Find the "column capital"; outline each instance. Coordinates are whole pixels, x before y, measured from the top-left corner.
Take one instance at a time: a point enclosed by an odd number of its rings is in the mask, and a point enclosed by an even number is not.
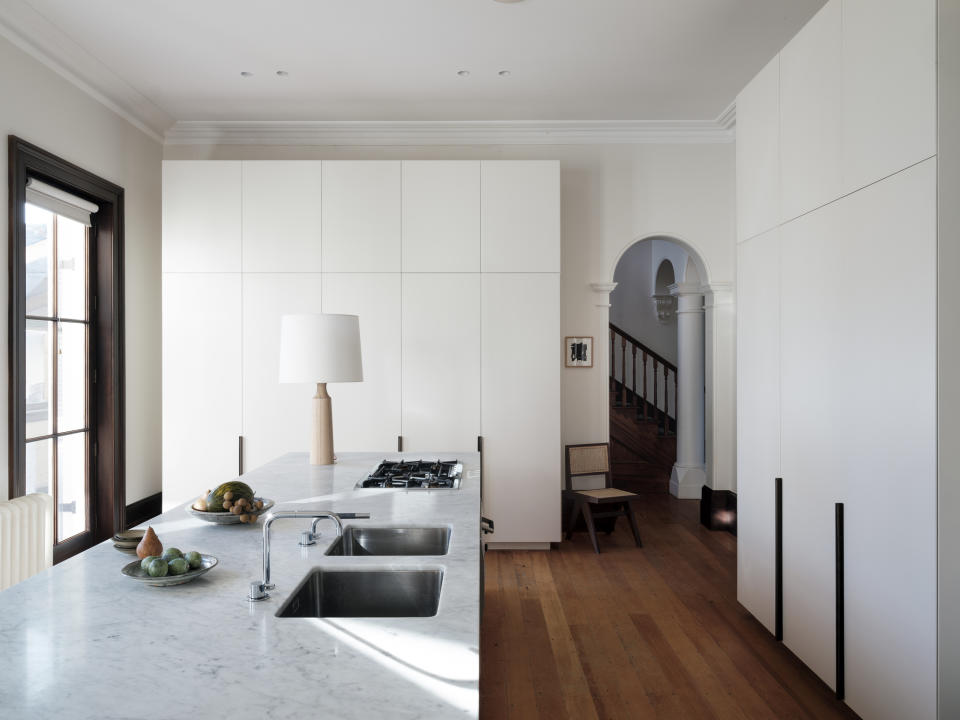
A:
[[[695,295],[698,296],[703,294],[703,289],[701,285],[690,283],[675,283],[668,286],[668,289],[671,294],[679,297]]]
[[[617,282],[612,282],[610,283],[591,283],[590,286],[593,291],[594,292],[601,296],[600,302],[596,303],[596,307],[610,307],[609,295],[617,286]]]
[[[714,307],[734,305],[734,283],[726,282],[705,285],[701,288],[705,297],[705,307],[709,309]]]
[[[704,312],[703,293],[700,285],[688,283],[676,283],[667,287],[671,294],[678,298],[678,304],[676,312],[678,318],[685,314],[698,313],[702,314]]]

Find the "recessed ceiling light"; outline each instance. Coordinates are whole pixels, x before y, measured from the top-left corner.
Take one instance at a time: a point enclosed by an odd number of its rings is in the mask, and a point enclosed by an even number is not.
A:
[[[507,70],[502,70],[498,72],[498,75],[502,77],[506,77],[511,75],[511,71]]]
[[[470,75],[470,71],[466,70],[459,70],[458,72],[457,70],[457,75],[462,77],[466,77]]]
[[[243,77],[249,77],[253,76],[253,73],[248,71],[241,71],[240,74]]]
[[[289,75],[288,71],[282,70],[278,70],[277,72],[276,70],[276,75],[281,77],[285,77]]]

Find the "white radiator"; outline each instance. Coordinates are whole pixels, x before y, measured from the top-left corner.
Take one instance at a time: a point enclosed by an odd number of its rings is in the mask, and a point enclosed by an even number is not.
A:
[[[47,494],[32,494],[5,502],[0,502],[0,591],[5,589],[51,566],[53,561],[53,498]]]

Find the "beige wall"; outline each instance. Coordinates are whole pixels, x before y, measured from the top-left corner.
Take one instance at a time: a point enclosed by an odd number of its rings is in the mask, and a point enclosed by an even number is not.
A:
[[[7,164],[7,135],[14,134],[125,188],[126,366],[126,497],[128,504],[161,490],[160,355],[160,278],[161,174],[162,146],[140,130],[5,40],[0,37],[0,132],[4,136],[0,155],[4,169]],[[0,468],[7,469],[7,382],[0,383]],[[0,227],[7,229],[7,172],[0,181]],[[8,271],[0,271],[0,295],[7,297]],[[0,501],[7,498],[8,484],[6,476],[0,484]],[[2,336],[6,338],[7,312],[0,313]],[[0,361],[4,378],[7,374],[7,352]]]
[[[734,144],[649,145],[356,147],[201,145],[165,146],[164,159],[559,159],[561,163],[562,207],[562,328],[565,335],[594,335],[596,365],[591,369],[564,369],[563,380],[563,443],[602,441],[608,438],[607,357],[607,296],[592,291],[590,284],[611,282],[617,259],[635,240],[656,235],[677,236],[698,252],[707,266],[710,283],[734,281]],[[723,441],[731,446],[719,454],[728,459],[719,486],[732,488],[732,427]],[[733,417],[732,405],[716,409],[727,418]],[[732,337],[727,338],[726,352],[732,353]],[[558,338],[558,362],[562,345]],[[731,361],[718,367],[732,367]]]

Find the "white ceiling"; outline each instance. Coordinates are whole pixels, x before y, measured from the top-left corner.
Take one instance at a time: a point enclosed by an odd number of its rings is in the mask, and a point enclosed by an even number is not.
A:
[[[445,120],[712,120],[718,116],[746,83],[820,7],[826,0],[526,0],[511,4],[484,0],[99,0],[1,0],[2,33],[71,74],[160,133],[176,120]],[[456,75],[460,69],[470,70],[469,78]]]

